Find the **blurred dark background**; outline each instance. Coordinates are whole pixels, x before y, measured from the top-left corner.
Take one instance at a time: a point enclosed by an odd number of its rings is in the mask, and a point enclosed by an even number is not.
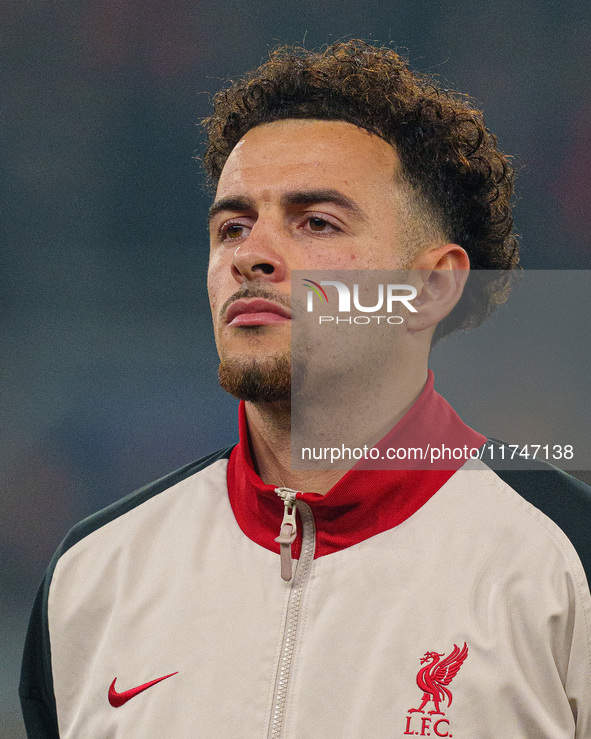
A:
[[[443,85],[472,94],[504,149],[514,155],[519,175],[516,220],[522,238],[524,267],[540,269],[591,269],[591,243],[591,96],[591,6],[582,0],[473,2],[454,0],[424,2],[328,0],[257,0],[246,5],[232,0],[61,0],[4,1],[0,15],[1,102],[0,117],[1,220],[0,253],[1,410],[0,465],[0,737],[23,738],[16,695],[20,655],[30,606],[47,561],[69,527],[84,516],[169,471],[235,440],[235,403],[217,388],[215,353],[204,286],[208,246],[204,218],[209,201],[195,156],[203,150],[198,120],[209,113],[211,94],[232,78],[259,64],[277,43],[303,43],[310,49],[351,35],[395,47],[409,58],[414,69],[438,75]]]

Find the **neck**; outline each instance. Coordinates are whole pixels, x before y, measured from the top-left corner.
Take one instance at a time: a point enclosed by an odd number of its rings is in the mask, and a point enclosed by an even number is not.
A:
[[[379,441],[405,414],[419,397],[427,378],[427,363],[419,373],[414,366],[409,372],[398,371],[395,378],[382,376],[381,380],[360,393],[351,387],[347,392],[341,387],[339,393],[325,393],[321,402],[306,400],[305,409],[292,420],[291,402],[271,403],[259,403],[247,402],[245,407],[251,455],[258,475],[266,483],[306,492],[327,493],[343,476],[348,469],[318,469],[306,470],[292,468],[292,429],[295,444],[302,440],[306,446],[340,446],[341,442],[351,447],[371,446]],[[343,429],[348,431],[345,439],[342,433]]]
[[[290,403],[256,403],[246,402],[246,413],[250,450],[256,472],[263,482],[300,491],[314,492],[326,494],[345,473],[341,470],[316,470],[312,471],[292,470],[291,465],[291,412]]]

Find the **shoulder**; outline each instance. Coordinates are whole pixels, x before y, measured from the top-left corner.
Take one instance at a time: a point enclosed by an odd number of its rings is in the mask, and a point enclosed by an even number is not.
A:
[[[233,447],[229,447],[218,451],[186,465],[118,500],[112,504],[83,520],[73,527],[64,539],[56,552],[49,568],[50,573],[60,558],[79,543],[96,532],[115,522],[126,522],[131,520],[130,513],[135,512],[148,515],[148,511],[151,506],[155,511],[160,497],[164,494],[174,490],[180,490],[182,483],[194,479],[197,474],[205,478],[209,475],[214,477],[218,467],[222,468],[219,472],[221,476],[225,475],[225,466]],[[161,504],[166,505],[167,501],[163,499]]]
[[[110,583],[115,588],[113,574],[118,569],[108,567],[120,557],[125,557],[124,550],[129,543],[134,549],[133,554],[140,559],[151,549],[159,526],[164,522],[168,510],[172,508],[172,514],[168,518],[168,534],[172,537],[193,525],[186,514],[188,506],[197,511],[207,491],[222,501],[226,496],[219,496],[220,490],[226,490],[226,469],[232,446],[202,458],[179,469],[123,498],[74,526],[58,548],[45,574],[34,605],[28,628],[22,665],[20,691],[23,712],[29,736],[58,736],[52,669],[53,655],[51,632],[56,613],[75,612],[80,603],[91,602],[97,609]]]
[[[587,581],[591,583],[591,537],[589,533],[591,529],[591,487],[580,480],[550,464],[540,461],[530,461],[527,469],[520,468],[519,463],[512,466],[506,464],[498,465],[499,455],[494,456],[494,450],[499,449],[503,443],[490,438],[486,444],[493,447],[493,457],[483,460],[505,486],[509,487],[530,508],[541,513],[545,517],[547,528],[551,531],[560,531],[571,543],[586,573]]]

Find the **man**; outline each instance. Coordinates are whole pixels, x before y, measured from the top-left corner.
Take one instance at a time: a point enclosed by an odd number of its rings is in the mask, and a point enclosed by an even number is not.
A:
[[[487,439],[464,424],[435,390],[426,366],[431,341],[457,328],[477,324],[507,296],[503,274],[480,295],[466,282],[467,268],[509,270],[518,264],[509,205],[513,172],[477,113],[458,96],[411,72],[394,52],[353,41],[332,46],[322,54],[280,49],[261,69],[216,96],[214,115],[206,122],[210,141],[204,164],[218,187],[210,213],[211,254],[208,283],[223,387],[241,399],[238,444],[184,468],[126,498],[75,527],[58,550],[39,593],[28,634],[20,690],[29,737],[387,737],[418,736],[566,738],[591,736],[591,598],[582,562],[589,563],[587,535],[560,516],[565,507],[576,508],[583,523],[590,513],[589,489],[558,471],[496,473],[480,460],[450,462],[444,470],[293,470],[290,461],[290,332],[300,318],[289,280],[295,270],[403,270],[416,293],[416,311],[408,314],[400,335],[406,351],[388,354],[390,441],[420,437],[480,449]],[[363,399],[346,395],[341,405],[363,408]],[[382,392],[385,378],[379,371],[370,378]]]

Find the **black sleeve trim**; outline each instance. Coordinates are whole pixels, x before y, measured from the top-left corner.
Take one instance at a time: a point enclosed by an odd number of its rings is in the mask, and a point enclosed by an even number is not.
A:
[[[59,739],[56,705],[53,690],[51,667],[49,636],[47,621],[47,584],[48,580],[47,575],[42,582],[36,597],[26,636],[20,679],[19,694],[27,736],[31,739]]]

